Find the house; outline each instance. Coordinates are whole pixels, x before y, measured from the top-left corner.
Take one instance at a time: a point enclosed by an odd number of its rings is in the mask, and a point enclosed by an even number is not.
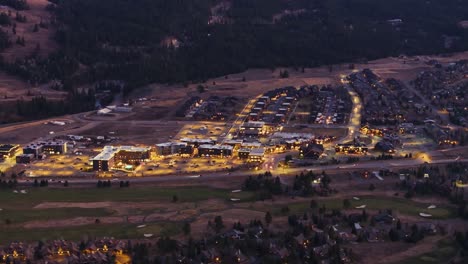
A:
[[[299,156],[302,158],[306,158],[317,159],[323,154],[324,150],[324,149],[323,145],[319,144],[310,143],[306,143],[301,146],[299,150]]]
[[[373,217],[374,221],[378,223],[392,224],[395,220],[395,218],[391,215],[387,213],[381,213],[374,216]]]

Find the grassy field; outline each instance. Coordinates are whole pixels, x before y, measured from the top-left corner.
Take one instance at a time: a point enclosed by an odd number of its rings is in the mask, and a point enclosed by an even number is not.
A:
[[[403,261],[398,262],[398,264],[426,264],[435,263],[433,264],[440,263],[449,263],[449,260],[456,255],[458,250],[457,246],[454,241],[448,240],[443,240],[438,242],[436,247],[430,252],[423,254],[419,256],[409,258]]]
[[[50,239],[62,238],[76,240],[85,237],[99,237],[108,236],[122,238],[141,238],[146,233],[150,233],[156,236],[177,234],[180,230],[180,224],[173,222],[147,224],[146,227],[138,229],[136,225],[126,224],[101,224],[72,227],[42,228],[22,228],[21,224],[30,221],[42,221],[67,219],[79,217],[103,217],[117,214],[110,208],[73,208],[65,207],[61,208],[33,209],[37,205],[44,202],[77,202],[88,203],[109,201],[114,202],[149,202],[162,203],[172,201],[173,196],[178,196],[178,202],[196,202],[214,198],[225,200],[236,197],[242,201],[250,201],[254,199],[254,193],[246,192],[233,193],[229,190],[211,188],[207,187],[184,187],[176,188],[142,187],[118,188],[91,188],[87,189],[73,188],[29,188],[27,194],[14,193],[10,190],[0,191],[0,244],[8,241]],[[155,208],[147,211],[136,210],[135,215],[145,215],[155,213]]]
[[[144,238],[143,234],[154,234],[155,237],[162,236],[171,236],[180,233],[182,225],[177,223],[150,223],[146,227],[138,229],[136,225],[103,225],[99,224],[83,226],[62,228],[45,228],[27,229],[5,228],[0,233],[0,245],[12,241],[34,241],[41,240],[64,239],[77,241],[88,238],[111,237],[124,239],[135,238]]]
[[[83,189],[77,188],[33,188],[28,190],[28,194],[18,194],[11,191],[0,191],[0,208],[29,208],[42,202],[100,202],[104,201],[123,202],[154,201],[159,201],[164,202],[171,201],[173,196],[177,196],[179,202],[193,202],[216,198],[221,199],[238,198],[242,201],[248,201],[253,199],[254,194],[249,192],[231,193],[229,190],[217,189],[206,187],[187,187],[171,188],[149,187],[131,187],[129,188],[104,188],[100,189],[96,188]]]
[[[455,216],[453,209],[445,206],[439,206],[435,209],[428,210],[427,207],[431,204],[420,203],[405,199],[399,198],[366,196],[368,197],[360,197],[359,202],[349,198],[351,205],[350,209],[362,205],[366,205],[366,209],[373,210],[379,210],[392,209],[394,213],[413,216],[419,216],[419,212],[431,214],[433,219],[444,219],[451,218]],[[317,200],[319,207],[325,206],[328,209],[343,209],[343,199],[327,199],[325,200]],[[309,209],[310,204],[309,202],[296,203],[289,204],[290,211],[294,213],[300,214]],[[281,208],[276,207],[271,211],[277,215],[281,215]]]
[[[3,209],[0,213],[0,227],[5,224],[5,221],[9,220],[13,224],[36,220],[42,220],[63,219],[77,217],[99,217],[108,216],[112,215],[112,211],[102,208],[52,208],[50,209]]]

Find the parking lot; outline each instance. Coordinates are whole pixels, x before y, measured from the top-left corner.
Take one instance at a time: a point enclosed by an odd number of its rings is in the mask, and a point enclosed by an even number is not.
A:
[[[194,123],[184,125],[179,132],[175,137],[175,139],[189,138],[194,139],[209,138],[216,141],[219,138],[225,137],[229,127],[227,123],[219,122],[192,122]]]
[[[92,167],[89,162],[90,157],[83,155],[57,155],[55,156],[51,156],[43,160],[38,160],[34,161],[30,164],[24,164],[18,165],[23,168],[25,175],[29,177],[44,177],[52,176],[57,177],[76,176],[78,175],[83,176],[90,175],[94,175],[94,172],[91,171]]]
[[[192,158],[188,159],[174,156],[175,157],[158,157],[147,163],[140,165],[131,176],[153,176],[177,174],[185,173],[186,174],[199,174],[205,172],[211,172],[224,171],[228,172],[232,168],[236,168],[243,165],[244,162],[234,157],[228,158]]]

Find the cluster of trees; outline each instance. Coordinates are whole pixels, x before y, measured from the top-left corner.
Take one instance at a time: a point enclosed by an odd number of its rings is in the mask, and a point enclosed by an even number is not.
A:
[[[97,183],[97,188],[104,188],[108,187],[107,188],[111,187],[111,185],[112,185],[110,180],[105,181],[99,180]]]
[[[128,181],[120,181],[120,186],[119,184],[120,188],[129,187],[130,187],[130,182]]]
[[[33,85],[42,84],[54,80],[61,80],[64,84],[63,89],[67,91],[73,90],[73,85],[80,84],[80,77],[75,77],[72,81],[70,78],[78,69],[79,64],[77,59],[67,55],[63,52],[59,51],[50,55],[46,58],[41,58],[38,54],[40,47],[36,47],[36,52],[30,56],[23,58],[19,58],[13,62],[8,62],[2,59],[0,61],[0,69],[10,74],[18,76],[23,79],[26,80]]]
[[[214,222],[208,221],[208,227],[212,228],[216,233],[219,233],[225,226],[223,222],[222,216],[218,215],[217,217],[216,215],[213,221]]]
[[[48,180],[43,180],[37,181],[39,180],[35,179],[33,185],[33,187],[47,187],[48,185]]]
[[[468,258],[468,232],[463,233],[459,231],[458,231],[456,232],[455,233],[455,240],[462,250],[461,255],[465,257],[465,259]]]
[[[302,172],[300,175],[296,175],[292,186],[283,186],[278,176],[274,178],[270,172],[266,172],[257,176],[257,177],[250,176],[246,178],[243,184],[243,190],[248,191],[256,192],[258,201],[259,200],[271,199],[273,195],[279,195],[286,194],[291,195],[308,196],[317,194],[321,196],[330,191],[331,178],[323,171],[321,175],[316,175],[311,171],[306,173]],[[312,182],[320,177],[320,182],[319,189],[312,186]]]
[[[82,112],[95,109],[95,98],[93,89],[87,92],[83,91],[84,92],[74,91],[70,92],[64,100],[49,100],[42,96],[32,98],[30,101],[24,100],[19,100],[14,103],[5,103],[0,105],[0,124],[4,123],[24,121],[44,118],[52,116],[57,116]]]
[[[312,171],[308,171],[305,175],[302,171],[300,175],[296,175],[294,179],[293,188],[292,188],[295,193],[297,193],[302,196],[308,196],[316,194],[322,194],[317,192],[316,188],[312,188],[311,182],[320,178],[320,187],[324,189],[328,190],[331,182],[331,179],[323,170],[321,175],[315,175]]]
[[[11,21],[10,17],[7,13],[3,12],[1,13],[0,14],[0,25],[5,26],[9,26],[11,23]]]
[[[283,193],[283,189],[279,177],[274,178],[270,172],[266,172],[263,174],[261,174],[256,177],[249,176],[244,182],[243,189],[247,191],[260,192],[264,192],[265,194],[263,198],[268,200],[273,195],[279,195]]]
[[[19,10],[28,10],[29,8],[29,6],[26,0],[0,0],[0,5],[4,6],[8,6],[14,9]]]
[[[11,189],[16,187],[17,185],[17,180],[15,179],[12,179],[8,180],[0,180],[0,189]]]

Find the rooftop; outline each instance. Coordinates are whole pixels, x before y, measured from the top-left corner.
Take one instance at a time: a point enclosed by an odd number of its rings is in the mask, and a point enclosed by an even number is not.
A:
[[[9,144],[0,144],[0,151],[10,151],[15,148],[18,147],[19,147],[19,145]]]
[[[265,153],[265,149],[263,148],[255,148],[251,150],[249,154],[249,155],[254,156],[263,156]]]
[[[232,150],[233,148],[232,146],[226,145],[216,145],[202,144],[204,145],[200,145],[199,148],[210,149],[229,150]]]
[[[112,146],[105,146],[101,152],[98,155],[91,159],[92,160],[103,160],[107,161],[113,158],[115,154],[121,151],[134,152],[143,152],[148,151],[151,149],[149,147],[145,147],[125,146],[116,146],[118,147]]]

